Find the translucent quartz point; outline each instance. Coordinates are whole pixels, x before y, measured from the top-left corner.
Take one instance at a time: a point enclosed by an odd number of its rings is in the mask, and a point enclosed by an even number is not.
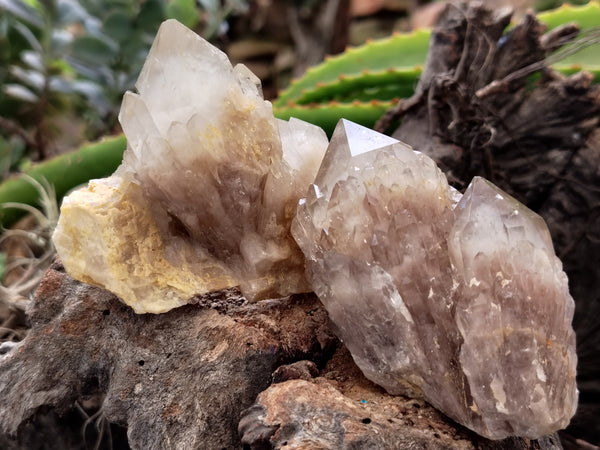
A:
[[[455,221],[448,238],[450,259],[455,269],[455,280],[461,287],[460,294],[455,297],[455,321],[463,340],[459,357],[469,388],[472,405],[482,417],[483,425],[494,437],[507,422],[516,435],[534,438],[566,427],[577,406],[575,335],[571,326],[575,305],[568,291],[568,282],[560,261],[555,255],[549,231],[542,218],[486,180],[477,177],[471,183],[455,210]]]
[[[446,178],[431,159],[404,144],[342,119],[335,131],[314,183],[301,201],[291,231],[306,256],[308,279],[327,309],[339,335],[366,376],[392,393],[423,397],[444,413],[480,434],[496,440],[512,435],[536,438],[566,427],[577,405],[575,337],[571,325],[574,306],[560,262],[554,254],[547,227],[540,217],[482,178],[475,178],[463,196],[448,186]]]
[[[136,85],[138,92],[125,94],[119,118],[128,141],[123,163],[109,179],[94,182],[65,199],[54,241],[67,271],[75,278],[110,289],[138,312],[163,312],[188,302],[193,295],[237,285],[249,300],[277,297],[311,290],[304,275],[304,258],[289,232],[298,200],[315,176],[328,143],[325,133],[319,128],[295,119],[285,122],[274,118],[271,104],[263,99],[259,79],[243,65],[232,67],[225,54],[173,19],[162,24]]]

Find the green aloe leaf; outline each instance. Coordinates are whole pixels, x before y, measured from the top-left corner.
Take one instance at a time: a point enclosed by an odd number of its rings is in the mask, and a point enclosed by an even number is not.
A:
[[[430,30],[418,30],[409,34],[396,34],[384,39],[370,42],[363,46],[348,49],[342,54],[327,58],[325,62],[308,70],[304,76],[292,82],[290,86],[281,93],[278,99],[273,103],[277,106],[284,106],[290,101],[297,104],[297,100],[302,98],[303,94],[315,90],[319,85],[324,86],[338,81],[341,76],[348,80],[358,80],[361,73],[388,73],[388,71],[396,71],[401,74],[402,71],[415,72],[425,63],[430,34]]]
[[[395,98],[402,98],[410,96],[414,91],[419,76],[422,70],[421,65],[410,69],[402,68],[391,68],[384,71],[374,72],[364,71],[358,74],[348,76],[340,75],[336,81],[329,83],[319,83],[312,89],[305,89],[293,103],[302,104],[319,103],[334,100],[340,101],[367,100],[375,99],[382,100],[391,100]]]
[[[105,139],[97,143],[86,145],[76,151],[62,155],[35,165],[25,173],[39,182],[45,179],[54,187],[57,198],[61,199],[69,190],[94,178],[100,178],[108,176],[116,169],[121,162],[126,143],[126,138],[122,135]],[[16,175],[0,184],[0,204],[12,202],[38,206],[39,194],[33,185],[24,176]],[[22,215],[22,210],[8,209],[0,209],[0,226],[7,227]]]
[[[338,56],[331,57],[321,64],[309,69],[303,77],[293,81],[289,87],[281,92],[279,98],[274,101],[274,106],[279,107],[328,102],[332,100],[344,101],[373,99],[384,100],[412,95],[425,60],[429,44],[430,30],[419,30],[409,34],[399,34],[350,49]],[[600,6],[599,2],[592,2],[584,6],[566,6],[538,15],[540,21],[547,24],[550,29],[571,22],[577,23],[582,31],[582,38],[588,36],[588,42],[599,42]],[[554,63],[553,68],[566,74],[570,74],[580,70],[586,70],[593,73],[597,81],[600,81],[600,45],[596,44],[587,47]],[[398,89],[397,94],[393,95],[394,86]],[[572,45],[582,47],[580,42]]]
[[[361,125],[372,128],[377,120],[389,109],[393,106],[394,102],[373,100],[368,102],[355,101],[350,103],[341,103],[333,101],[328,103],[321,104],[301,105],[297,105],[278,107],[274,107],[274,112],[275,116],[286,121],[293,117],[318,125],[326,132],[328,136],[331,136],[337,123],[341,118],[345,118]]]
[[[580,50],[553,64],[555,69],[566,74],[571,74],[581,70],[585,70],[593,73],[596,81],[600,83],[600,3],[595,1],[583,6],[578,6],[564,5],[558,9],[539,14],[538,19],[552,29],[564,24],[571,23],[576,23],[579,27],[581,31],[581,37],[589,40],[591,45],[584,48],[578,42],[566,48],[581,48]]]

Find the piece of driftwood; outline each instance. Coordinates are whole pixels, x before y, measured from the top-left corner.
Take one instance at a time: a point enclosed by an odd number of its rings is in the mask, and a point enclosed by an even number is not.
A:
[[[564,43],[573,43],[571,50],[577,47],[577,27],[568,24],[545,34],[544,26],[532,16],[527,16],[506,34],[511,15],[509,10],[488,10],[482,2],[456,3],[447,6],[433,32],[426,64],[414,96],[401,102],[381,119],[378,129],[385,129],[396,121],[401,121],[393,136],[434,158],[456,188],[464,188],[474,176],[484,176],[544,217],[551,232],[555,248],[569,277],[570,291],[577,305],[574,320],[577,342],[580,407],[568,430],[571,434],[596,444],[600,443],[600,428],[597,422],[600,412],[600,362],[600,322],[596,319],[600,314],[600,137],[597,124],[600,113],[600,86],[594,83],[591,74],[582,72],[566,77],[552,70],[547,63],[558,58],[555,53]]]
[[[526,448],[561,449],[557,436],[534,442],[518,439],[495,442],[488,441],[453,423],[422,401],[391,396],[364,378],[343,347],[330,331],[326,312],[313,294],[249,304],[234,290],[224,291],[200,298],[198,302],[160,315],[138,315],[107,291],[73,280],[57,260],[48,271],[28,311],[32,327],[26,338],[0,358],[0,430],[29,443],[36,440],[29,434],[25,440],[21,434],[36,432],[25,423],[50,407],[61,415],[91,395],[104,399],[97,414],[104,421],[126,427],[129,445],[137,449],[171,448],[210,449],[249,448],[488,448],[493,449]]]
[[[500,441],[490,441],[457,425],[423,401],[388,395],[380,388],[363,377],[345,347],[340,347],[320,372],[320,376],[311,380],[307,372],[300,370],[301,376],[275,383],[259,395],[256,404],[244,412],[239,428],[243,444],[253,449],[271,448],[284,449],[409,449],[414,448],[438,450],[447,449],[457,450],[486,449],[557,449],[562,448],[556,435],[547,437],[534,442],[517,438],[511,438]],[[279,367],[278,371],[297,372],[299,363],[301,368],[307,362],[303,361],[292,365]]]
[[[334,340],[327,328],[327,317],[315,296],[300,296],[284,301],[269,301],[250,306],[235,292],[225,291],[214,297],[201,299],[203,304],[187,306],[163,315],[137,315],[109,292],[73,281],[57,262],[46,274],[29,311],[32,328],[25,340],[0,358],[0,426],[5,432],[13,433],[42,406],[50,405],[63,413],[83,396],[98,392],[107,393],[101,411],[107,421],[127,426],[130,444],[134,448],[233,448],[238,441],[236,429],[241,410],[251,404],[258,393],[267,387],[272,373],[280,363],[308,357],[319,359]]]

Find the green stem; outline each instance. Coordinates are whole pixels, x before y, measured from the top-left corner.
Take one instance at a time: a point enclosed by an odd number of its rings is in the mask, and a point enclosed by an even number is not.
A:
[[[109,176],[118,167],[122,160],[123,153],[126,147],[126,140],[124,135],[106,138],[99,142],[86,145],[76,151],[61,155],[33,166],[26,174],[39,181],[44,178],[55,187],[57,199],[60,200],[71,189],[92,179]],[[31,184],[20,175],[15,175],[0,184],[0,205],[9,202],[14,202],[37,206],[39,194]],[[23,211],[11,208],[2,208],[0,212],[0,226],[8,227],[23,215]]]

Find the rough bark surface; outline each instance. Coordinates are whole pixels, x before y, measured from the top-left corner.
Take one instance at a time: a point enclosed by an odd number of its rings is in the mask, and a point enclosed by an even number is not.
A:
[[[226,291],[202,302],[210,302],[209,307],[187,306],[163,315],[137,315],[109,292],[71,280],[58,262],[47,272],[29,312],[32,328],[26,339],[0,359],[0,426],[5,432],[13,433],[42,406],[51,406],[63,413],[82,397],[97,392],[107,393],[101,411],[106,420],[128,427],[129,444],[134,448],[234,448],[239,442],[236,430],[241,410],[253,402],[257,394],[267,387],[272,373],[282,362],[316,356],[317,361],[333,340],[327,328],[327,315],[314,296],[298,296],[285,301],[269,301],[247,306],[234,291]]]
[[[106,422],[126,427],[129,444],[134,449],[173,448],[200,448],[204,449],[239,448],[243,442],[246,448],[280,448],[287,442],[295,448],[484,448],[497,449],[522,448],[560,449],[556,436],[534,442],[517,439],[495,442],[488,441],[453,423],[424,402],[391,396],[364,378],[345,349],[331,334],[326,313],[314,295],[307,295],[249,304],[233,290],[225,291],[201,298],[198,302],[160,315],[138,315],[107,291],[75,281],[66,274],[57,260],[46,274],[28,312],[32,327],[26,338],[0,358],[0,429],[7,434],[17,435],[17,444],[7,444],[6,436],[0,436],[6,448],[23,448],[36,440],[26,422],[51,408],[61,414],[93,395],[104,399],[97,416]]]
[[[306,378],[289,380],[272,385],[258,396],[257,402],[245,411],[239,426],[243,444],[252,449],[272,448],[279,449],[433,449],[471,450],[520,449],[562,449],[557,436],[550,436],[534,442],[513,437],[502,441],[490,441],[457,425],[423,401],[390,395],[363,377],[345,347],[339,347],[338,351],[320,372],[320,376],[312,380]]]
[[[600,346],[600,268],[600,133],[597,128],[600,111],[600,88],[589,73],[578,73],[566,78],[549,68],[547,61],[562,44],[575,41],[578,29],[573,25],[566,25],[543,35],[544,27],[532,16],[527,16],[508,33],[504,31],[511,17],[510,10],[489,11],[481,2],[468,5],[462,4],[448,5],[433,32],[426,64],[414,96],[401,102],[384,116],[378,126],[381,131],[400,119],[400,124],[393,136],[434,158],[456,188],[464,188],[476,175],[485,177],[544,217],[552,235],[555,248],[569,277],[571,293],[576,302],[574,326],[577,335],[578,375],[580,406],[568,430],[589,442],[600,443],[600,428],[596,425],[600,412],[600,366],[597,356]]]

